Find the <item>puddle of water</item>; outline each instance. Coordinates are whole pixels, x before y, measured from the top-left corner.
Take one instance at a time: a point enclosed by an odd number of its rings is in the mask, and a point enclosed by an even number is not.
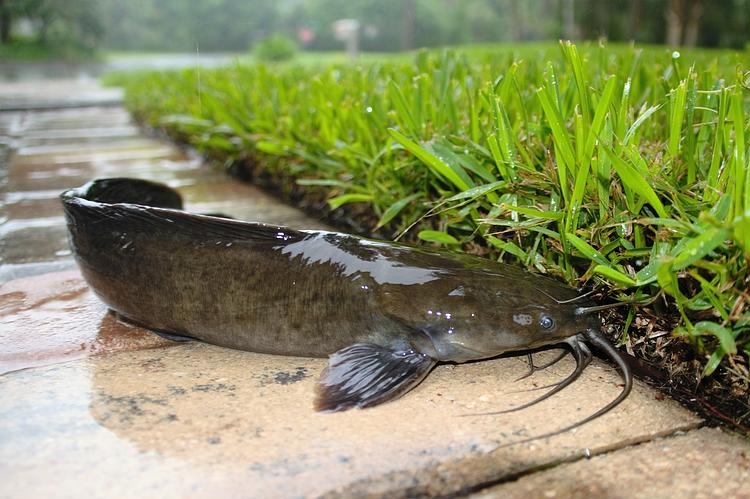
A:
[[[0,285],[0,372],[4,372],[119,351],[170,346],[175,344],[145,330],[119,321],[107,309],[91,292],[78,271],[74,270],[17,279]]]

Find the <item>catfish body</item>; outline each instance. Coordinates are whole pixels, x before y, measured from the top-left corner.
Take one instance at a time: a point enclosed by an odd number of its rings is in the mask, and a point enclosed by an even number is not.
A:
[[[157,331],[193,338],[221,346],[264,353],[331,358],[322,379],[317,408],[333,410],[376,404],[399,395],[420,381],[438,360],[461,362],[552,344],[598,326],[598,318],[576,314],[576,290],[554,280],[480,257],[372,240],[335,232],[303,231],[182,212],[180,196],[164,185],[134,179],[103,179],[62,194],[72,249],[86,281],[107,305],[125,318]]]

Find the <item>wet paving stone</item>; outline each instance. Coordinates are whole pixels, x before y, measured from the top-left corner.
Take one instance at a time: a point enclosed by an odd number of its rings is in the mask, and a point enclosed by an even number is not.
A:
[[[47,223],[46,220],[53,218],[58,226],[63,217],[60,208],[59,193],[56,189],[47,191],[37,191],[15,192],[11,195],[5,196],[3,205],[0,209],[2,216],[7,218],[8,222],[0,227],[0,233],[5,234],[17,228],[21,229]],[[34,222],[41,219],[39,223]]]
[[[203,179],[207,181],[217,176],[217,172],[208,167],[199,158],[171,151],[170,158],[139,159],[133,158],[108,159],[97,157],[90,160],[62,165],[53,163],[26,164],[17,158],[9,165],[7,182],[4,188],[8,193],[17,192],[14,196],[19,198],[28,197],[39,197],[36,191],[50,191],[46,197],[52,197],[50,193],[82,185],[95,178],[104,177],[127,176],[147,178],[165,182],[193,180],[197,182]]]
[[[40,145],[24,144],[15,151],[15,155],[21,159],[26,156],[34,156],[34,164],[48,159],[53,160],[57,157],[65,157],[72,154],[85,155],[113,154],[117,153],[126,154],[131,150],[140,151],[156,150],[161,151],[165,145],[157,140],[140,137],[127,136],[114,138],[101,142],[91,142],[76,139],[73,143],[67,141],[59,143]]]
[[[18,279],[22,279],[27,277],[77,269],[75,261],[71,258],[61,258],[56,260],[50,261],[22,263],[5,263],[0,266],[0,285]]]
[[[10,82],[0,82],[0,112],[12,109],[36,109],[48,107],[75,106],[85,106],[95,104],[114,104],[122,101],[122,89],[116,88],[103,88],[96,79],[76,79],[74,80],[34,80],[33,85],[26,81]]]
[[[76,130],[84,128],[106,130],[133,125],[133,120],[129,113],[122,108],[104,108],[92,107],[92,108],[16,113],[2,113],[11,114],[16,117],[16,122],[23,127],[23,136],[27,138],[27,132],[33,138],[35,134],[54,134],[64,132],[68,130]]]
[[[17,492],[23,497],[108,495],[116,497],[311,497],[320,495],[401,497],[456,493],[480,481],[507,476],[651,438],[698,425],[698,420],[671,401],[654,401],[650,390],[638,384],[632,396],[618,410],[572,433],[527,444],[496,449],[500,445],[565,424],[603,404],[617,392],[617,375],[598,361],[567,394],[521,413],[461,418],[464,414],[506,407],[530,396],[513,392],[520,388],[547,383],[573,368],[570,361],[534,380],[520,385],[512,381],[526,370],[523,358],[501,359],[458,366],[439,365],[417,389],[398,400],[372,409],[330,414],[313,412],[312,401],[317,376],[324,366],[325,360],[264,355],[193,343],[169,348],[126,352],[11,373],[0,378],[0,461],[5,479],[0,484],[0,493]],[[48,480],[36,479],[42,473]]]
[[[70,258],[71,254],[68,247],[67,232],[64,219],[60,216],[42,219],[36,219],[6,222],[0,226],[0,264],[14,264],[56,260],[62,258]]]
[[[0,285],[0,373],[50,364],[117,351],[160,347],[175,344],[150,332],[118,320],[89,289],[76,268],[69,271],[46,273],[36,276],[15,279]]]
[[[69,128],[50,130],[45,128],[37,130],[29,130],[24,133],[24,143],[31,145],[42,145],[48,143],[52,144],[73,141],[88,143],[94,141],[108,141],[114,138],[122,138],[137,137],[142,135],[139,128],[132,124],[123,125],[121,126],[95,127],[87,126],[85,124],[77,124],[76,128]]]
[[[750,498],[750,454],[747,450],[747,441],[737,436],[714,429],[704,428],[686,433],[681,433],[622,450],[610,455],[596,457],[564,465],[520,478],[516,481],[496,486],[472,496],[474,499],[489,498],[525,499],[532,497],[611,499],[616,498],[644,499],[663,498]]]

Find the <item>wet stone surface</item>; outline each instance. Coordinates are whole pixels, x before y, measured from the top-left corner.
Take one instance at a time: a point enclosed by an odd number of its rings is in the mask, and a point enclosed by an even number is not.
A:
[[[28,497],[49,495],[55,486],[85,496],[104,489],[132,497],[180,497],[198,490],[198,496],[284,497],[371,493],[389,496],[457,492],[480,480],[488,480],[578,457],[588,451],[595,454],[626,442],[637,442],[697,425],[698,420],[671,401],[654,401],[651,392],[640,385],[621,408],[572,434],[492,451],[498,446],[566,423],[606,402],[617,390],[617,375],[597,362],[567,394],[529,410],[508,415],[460,417],[467,413],[505,407],[529,398],[529,393],[510,393],[519,388],[549,383],[573,368],[570,361],[523,385],[512,383],[527,368],[522,358],[501,359],[458,366],[440,365],[416,390],[395,402],[371,409],[332,414],[315,413],[312,408],[315,379],[324,366],[325,360],[263,355],[192,343],[177,346],[120,353],[18,372],[0,378],[0,390],[5,395],[0,403],[0,457],[6,478],[0,488],[25,491]],[[54,484],[35,479],[41,472],[53,478]],[[85,483],[73,485],[73,479],[89,474]],[[135,483],[126,477],[139,475]]]
[[[32,83],[20,81],[0,81],[0,112],[13,110],[36,109],[43,109],[48,107],[85,106],[96,104],[113,105],[122,101],[122,90],[117,88],[103,88],[97,80],[89,78],[82,79],[58,80],[36,80]]]
[[[587,460],[566,464],[488,489],[471,497],[480,498],[492,498],[525,499],[531,497],[583,497],[595,499],[628,498],[639,499],[688,497],[693,498],[750,498],[750,453],[747,448],[747,441],[717,429],[704,428],[683,434],[678,434],[603,456],[597,456]],[[714,462],[714,466],[707,465],[707,461]],[[623,470],[617,474],[612,470]]]
[[[167,346],[175,344],[143,329],[122,322],[97,299],[76,270],[48,273],[30,277],[16,279],[0,285],[0,374],[15,370],[51,364],[115,351],[141,349]]]

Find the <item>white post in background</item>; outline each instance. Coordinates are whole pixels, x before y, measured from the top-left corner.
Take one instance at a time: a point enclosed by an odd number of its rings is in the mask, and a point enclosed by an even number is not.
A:
[[[345,42],[347,55],[350,59],[354,59],[358,56],[359,48],[359,40],[360,22],[355,19],[341,19],[333,22],[333,29],[336,39]]]

